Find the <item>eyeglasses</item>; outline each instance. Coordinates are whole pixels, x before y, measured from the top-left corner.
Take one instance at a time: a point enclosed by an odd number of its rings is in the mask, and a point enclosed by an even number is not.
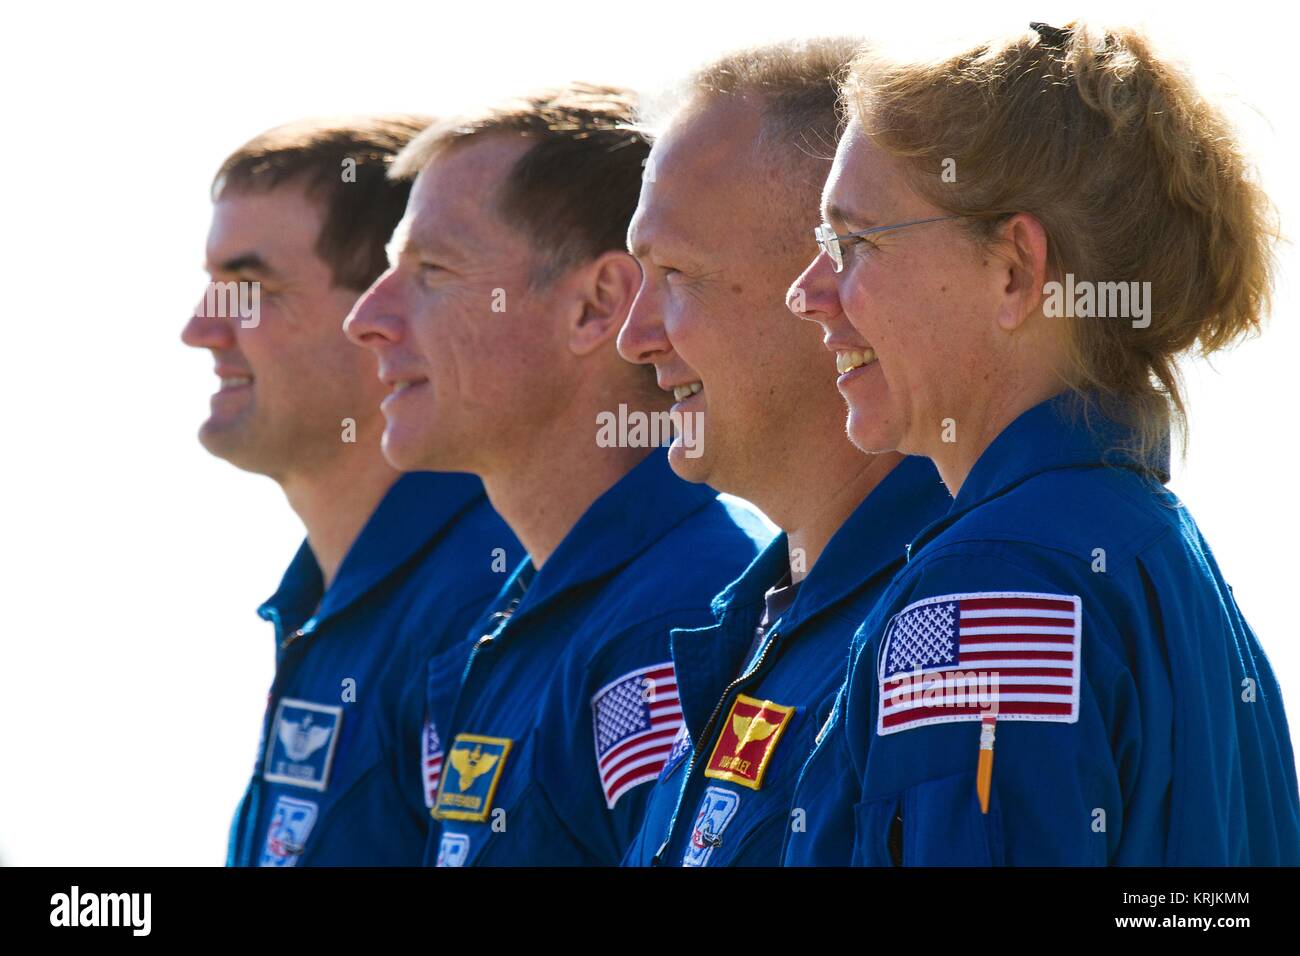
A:
[[[829,224],[818,225],[814,230],[814,236],[821,251],[825,253],[832,262],[833,272],[840,273],[844,269],[841,242],[845,240],[926,223],[964,218],[960,215],[940,216],[873,228],[845,234],[836,234]]]

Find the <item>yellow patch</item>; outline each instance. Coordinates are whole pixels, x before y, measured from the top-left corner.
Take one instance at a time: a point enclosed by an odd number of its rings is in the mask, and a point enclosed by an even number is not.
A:
[[[492,808],[492,802],[512,744],[510,739],[468,734],[460,734],[455,737],[444,767],[437,800],[433,813],[436,818],[475,821],[485,821]]]

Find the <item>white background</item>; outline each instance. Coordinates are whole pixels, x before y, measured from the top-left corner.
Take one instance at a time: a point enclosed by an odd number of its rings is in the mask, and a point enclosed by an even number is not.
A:
[[[912,45],[953,36],[992,36],[1042,18],[1059,26],[1074,16],[1147,27],[1159,44],[1185,57],[1208,90],[1228,96],[1287,227],[1297,214],[1294,15],[1275,3],[1004,3],[684,2],[536,3],[470,2],[277,4],[264,1],[202,5],[60,4],[57,13],[5,12],[5,53],[0,62],[0,264],[3,287],[3,521],[0,542],[0,861],[11,864],[216,864],[222,862],[229,819],[250,770],[273,659],[271,635],[254,610],[273,590],[302,533],[275,486],[206,456],[193,437],[215,384],[209,356],[183,347],[177,337],[206,280],[201,268],[211,175],[226,153],[265,128],[302,116],[391,110],[442,113],[569,78],[658,87],[726,47],[796,35],[855,34]],[[1293,500],[1296,253],[1286,246],[1273,325],[1263,339],[1188,372],[1193,416],[1191,452],[1173,484],[1193,510],[1296,708],[1300,685],[1294,606],[1300,520]]]

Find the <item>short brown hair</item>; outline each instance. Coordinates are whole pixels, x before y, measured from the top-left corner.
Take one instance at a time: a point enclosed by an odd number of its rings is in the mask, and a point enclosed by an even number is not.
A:
[[[386,174],[393,158],[433,120],[407,114],[331,120],[304,120],[282,125],[259,135],[227,157],[214,178],[210,192],[214,202],[226,191],[267,191],[289,182],[303,184],[310,196],[322,204],[324,217],[315,252],[330,266],[335,286],[363,292],[387,267],[385,247],[405,208],[410,184],[391,181]],[[343,178],[348,159],[354,162],[355,180]]]
[[[832,159],[843,123],[839,111],[839,89],[855,56],[863,49],[863,40],[849,37],[829,37],[779,42],[732,51],[701,67],[683,83],[645,111],[639,120],[649,135],[678,111],[689,109],[717,96],[754,96],[763,109],[763,124],[756,147],[772,158],[798,158],[801,153],[827,160]]]
[[[541,284],[579,263],[589,261],[608,251],[625,249],[627,229],[637,204],[648,143],[633,127],[634,93],[623,88],[576,83],[563,88],[546,91],[471,115],[433,125],[401,151],[389,173],[395,179],[411,180],[441,153],[489,133],[513,136],[533,141],[497,190],[496,205],[503,220],[517,224],[540,252],[541,266],[532,279]]]
[[[1063,29],[1038,24],[1025,33],[932,62],[890,64],[864,58],[856,62],[845,90],[846,102],[875,146],[900,161],[915,192],[948,213],[973,217],[968,224],[983,242],[992,238],[999,218],[1024,211],[1040,220],[1049,238],[1049,275],[1101,282],[1150,282],[1151,318],[1147,327],[1094,319],[1071,319],[1068,383],[1078,396],[1098,394],[1107,410],[1136,426],[1139,459],[1162,446],[1172,424],[1185,438],[1186,414],[1177,361],[1195,346],[1205,356],[1259,330],[1271,296],[1277,226],[1272,205],[1257,184],[1225,117],[1199,95],[1188,77],[1154,52],[1145,36],[1131,29],[1096,30],[1074,22]],[[956,161],[956,182],[941,179],[947,161]]]

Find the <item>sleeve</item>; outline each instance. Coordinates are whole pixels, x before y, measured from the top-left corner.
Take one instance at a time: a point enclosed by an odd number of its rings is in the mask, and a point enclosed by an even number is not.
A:
[[[860,795],[854,813],[853,863],[861,865],[1103,865],[1114,857],[1125,822],[1123,793],[1133,786],[1141,747],[1136,684],[1125,663],[1118,620],[1130,629],[1144,626],[1116,588],[1088,579],[1066,559],[1025,553],[997,544],[933,555],[896,590],[876,634],[863,634],[847,682],[845,733]],[[986,727],[993,732],[988,813],[981,811],[977,780]]]
[[[543,727],[563,726],[563,733],[544,732],[538,746],[538,776],[550,802],[573,835],[598,865],[618,866],[639,831],[651,785],[663,767],[683,720],[669,646],[669,633],[672,627],[703,625],[711,620],[706,608],[697,612],[664,614],[600,641],[598,645],[571,655],[560,681],[560,693],[552,695],[544,711]]]

